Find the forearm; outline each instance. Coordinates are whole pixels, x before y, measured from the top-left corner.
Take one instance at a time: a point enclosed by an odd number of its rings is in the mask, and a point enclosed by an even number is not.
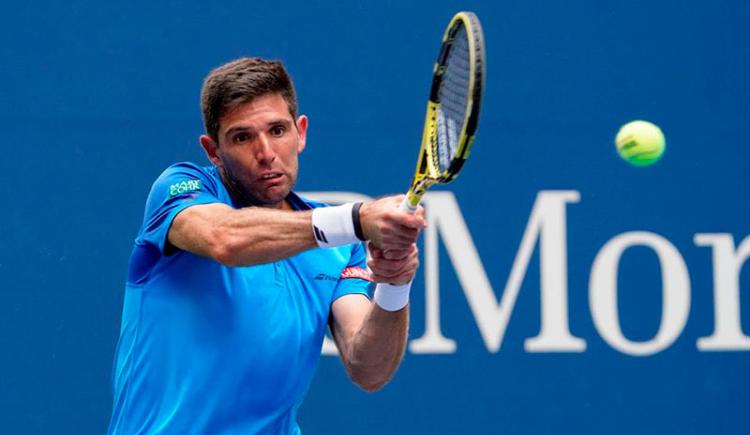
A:
[[[311,228],[311,212],[296,212],[273,210],[258,208],[237,210],[216,222],[216,232],[220,234],[221,242],[224,248],[219,250],[219,255],[225,264],[237,266],[260,264],[272,262],[287,258],[309,249],[317,247]]]
[[[397,369],[403,357],[407,339],[409,316],[409,309],[408,305],[398,311],[387,311],[379,307],[376,303],[372,303],[371,307],[360,328],[354,336],[348,350],[348,354],[345,359],[351,377],[354,382],[367,391],[375,391],[389,381]]]
[[[169,242],[181,249],[211,258],[227,266],[245,266],[270,262],[289,257],[317,246],[312,233],[311,224],[311,212],[296,212],[266,209],[258,207],[235,210],[221,203],[187,208],[176,217],[169,232]]]

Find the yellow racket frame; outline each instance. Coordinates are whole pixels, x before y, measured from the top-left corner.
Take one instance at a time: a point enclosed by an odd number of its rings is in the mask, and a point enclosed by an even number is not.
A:
[[[474,13],[463,11],[456,14],[449,23],[442,39],[441,52],[433,68],[433,81],[430,97],[428,101],[421,145],[414,177],[401,208],[414,212],[420,202],[422,197],[429,187],[438,183],[449,183],[455,179],[469,155],[478,123],[479,105],[484,85],[484,48],[483,33],[478,19]],[[441,172],[438,161],[437,138],[437,120],[440,104],[437,93],[445,68],[445,50],[451,46],[453,38],[461,25],[465,27],[468,37],[470,64],[468,105],[457,144],[457,148],[448,168]]]

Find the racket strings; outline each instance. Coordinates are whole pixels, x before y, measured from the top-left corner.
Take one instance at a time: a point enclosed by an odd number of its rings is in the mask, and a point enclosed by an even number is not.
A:
[[[456,153],[459,145],[458,141],[463,127],[470,97],[471,61],[468,37],[465,27],[461,26],[456,33],[446,59],[445,68],[438,94],[440,104],[438,112],[437,151],[437,162],[441,172],[447,170]]]

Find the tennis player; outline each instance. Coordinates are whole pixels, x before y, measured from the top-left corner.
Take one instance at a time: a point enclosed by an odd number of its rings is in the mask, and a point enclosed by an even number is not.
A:
[[[199,140],[212,166],[178,163],[166,169],[156,180],[147,199],[144,220],[130,258],[120,334],[113,374],[114,402],[109,434],[298,434],[296,415],[317,365],[326,328],[330,327],[345,367],[352,381],[366,391],[375,391],[390,381],[403,355],[407,335],[409,285],[418,266],[416,240],[425,223],[421,211],[414,215],[399,211],[402,195],[363,203],[329,206],[300,196],[292,190],[298,175],[298,154],[305,148],[308,119],[297,114],[297,101],[291,80],[280,62],[244,57],[213,70],[204,81],[201,100],[206,132]],[[364,241],[368,241],[371,257],[368,264]],[[376,284],[372,301],[369,297],[373,280]]]

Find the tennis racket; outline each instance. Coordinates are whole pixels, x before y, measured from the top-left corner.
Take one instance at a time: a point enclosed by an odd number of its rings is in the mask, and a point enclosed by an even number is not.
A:
[[[434,68],[423,133],[416,169],[411,185],[401,206],[404,211],[415,212],[426,190],[432,185],[448,183],[456,178],[468,157],[478,125],[480,105],[484,84],[485,54],[483,33],[477,16],[471,12],[459,12],[453,17],[446,30],[442,40],[442,45]]]

